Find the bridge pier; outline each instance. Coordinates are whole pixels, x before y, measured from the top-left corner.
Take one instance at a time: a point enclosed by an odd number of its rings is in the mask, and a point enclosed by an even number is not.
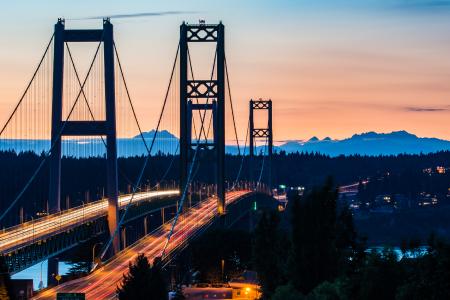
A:
[[[123,249],[125,249],[127,247],[126,232],[126,227],[124,227],[126,226],[122,227],[121,232],[122,248]]]
[[[47,285],[49,286],[53,286],[57,284],[57,281],[55,277],[57,275],[59,275],[59,262],[57,258],[56,258],[53,257],[48,259],[47,279]]]

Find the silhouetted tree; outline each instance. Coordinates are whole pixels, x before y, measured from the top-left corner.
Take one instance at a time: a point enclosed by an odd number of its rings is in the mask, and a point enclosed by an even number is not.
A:
[[[291,283],[286,285],[282,285],[277,287],[272,297],[271,296],[271,300],[301,300],[307,298],[294,288]]]
[[[201,273],[199,279],[203,282],[208,282],[213,283],[222,282],[222,271],[221,261],[224,260],[224,279],[230,279],[239,276],[243,271],[249,267],[252,253],[252,241],[249,233],[239,230],[212,230],[197,238],[190,246],[192,258],[192,264],[195,269]]]
[[[12,291],[11,280],[9,270],[4,257],[3,255],[0,255],[0,299],[5,300],[13,299],[12,295]]]
[[[136,299],[159,300],[167,299],[168,295],[166,285],[158,261],[155,260],[155,262],[151,267],[148,260],[144,254],[139,254],[134,263],[130,263],[128,273],[123,275],[122,283],[117,288],[117,293],[120,300],[132,300]]]
[[[338,264],[340,259],[336,241],[336,206],[337,192],[333,185],[332,180],[328,179],[325,185],[319,189],[315,189],[303,199],[297,197],[293,199],[292,218],[292,246],[289,267],[289,272],[293,285],[302,293],[307,294],[315,287],[322,282],[328,280],[332,280],[337,276],[338,268]]]
[[[397,261],[397,257],[393,251],[389,249],[385,249],[382,253],[377,253],[375,252],[369,255],[362,269],[362,272],[360,280],[360,289],[359,298],[362,299],[372,300],[379,299],[395,299],[397,288],[402,278],[401,267]]]
[[[428,253],[418,258],[412,258],[402,259],[403,268],[405,273],[403,284],[397,288],[396,298],[401,300],[406,299],[418,300],[419,299],[448,299],[450,292],[450,245],[431,239],[430,242]]]
[[[161,261],[159,258],[155,258],[153,265],[151,269],[151,273],[150,288],[152,291],[151,297],[146,299],[157,300],[163,300],[168,298],[168,291],[166,283],[161,267]]]
[[[279,223],[279,219],[275,211],[268,213],[264,212],[255,230],[253,248],[253,262],[255,270],[258,274],[259,280],[262,287],[263,297],[266,299],[270,299],[276,288],[285,282],[284,277],[284,272],[285,266],[283,262],[285,259],[286,248],[283,249],[284,242],[278,227]]]

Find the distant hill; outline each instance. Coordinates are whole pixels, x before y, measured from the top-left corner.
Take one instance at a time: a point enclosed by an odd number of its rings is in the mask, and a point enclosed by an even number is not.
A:
[[[434,138],[421,138],[405,131],[395,131],[390,133],[383,133],[369,132],[360,134],[356,134],[349,138],[341,140],[334,140],[327,138],[320,140],[314,137],[309,140],[304,142],[300,141],[289,141],[277,147],[277,150],[283,150],[287,152],[317,152],[332,156],[357,154],[364,155],[395,155],[405,153],[409,154],[428,153],[444,150],[450,150],[450,141]]]
[[[166,130],[161,130],[163,131],[159,131],[157,135],[157,139],[178,139],[177,137],[168,131]],[[144,132],[143,131],[143,135],[145,139],[149,139],[154,137],[156,131],[154,130],[150,130],[152,131]],[[133,137],[135,139],[137,138],[141,138],[141,135],[139,134]]]

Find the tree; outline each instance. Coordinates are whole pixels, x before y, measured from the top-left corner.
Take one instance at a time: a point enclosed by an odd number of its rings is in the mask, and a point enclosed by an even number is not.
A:
[[[283,260],[285,256],[285,247],[283,247],[283,239],[280,230],[278,229],[279,221],[278,215],[274,212],[267,213],[263,212],[260,220],[255,230],[253,246],[253,255],[255,271],[258,273],[258,277],[262,288],[264,299],[270,299],[275,290],[278,286],[285,283],[284,276],[284,267]]]
[[[149,285],[151,292],[152,290],[151,297],[146,299],[156,300],[160,300],[167,299],[168,297],[168,291],[166,283],[161,267],[161,262],[160,258],[155,258],[151,271],[150,285]]]
[[[252,242],[251,235],[245,231],[237,230],[230,230],[216,229],[204,234],[190,244],[191,259],[192,265],[195,270],[199,271],[199,279],[203,282],[215,283],[236,277],[241,275],[243,271],[249,267],[252,254]],[[224,262],[224,273],[222,279],[222,259]]]
[[[155,258],[154,266],[150,266],[147,257],[143,254],[139,254],[134,263],[130,263],[128,273],[123,275],[122,283],[117,288],[117,293],[120,300],[132,300],[136,299],[159,300],[167,299],[167,288],[158,262]]]
[[[277,287],[272,297],[271,296],[271,300],[300,300],[305,299],[305,296],[295,289],[291,284],[286,284],[288,285],[284,285]]]
[[[448,299],[448,295],[450,295],[450,246],[439,241],[431,241],[429,250],[427,254],[418,257],[402,259],[402,263],[406,271],[404,283],[397,289],[396,299],[407,299]]]
[[[343,278],[340,278],[331,283],[327,281],[320,284],[308,295],[307,300],[339,300],[354,299],[347,295],[347,279]]]
[[[361,272],[359,299],[395,299],[397,288],[402,278],[401,265],[397,262],[397,257],[393,251],[389,249],[386,249],[381,253],[374,251],[370,254],[368,256]]]
[[[336,210],[337,190],[334,189],[332,180],[328,179],[324,186],[319,189],[315,189],[303,199],[298,196],[293,199],[292,218],[292,247],[289,259],[289,272],[293,285],[302,293],[307,294],[319,284],[324,281],[329,280],[333,280],[337,275],[340,258],[336,243],[336,234],[337,223]]]
[[[0,255],[0,299],[5,300],[13,299],[12,298],[12,292],[11,280],[8,266],[7,265],[5,259],[3,255]]]

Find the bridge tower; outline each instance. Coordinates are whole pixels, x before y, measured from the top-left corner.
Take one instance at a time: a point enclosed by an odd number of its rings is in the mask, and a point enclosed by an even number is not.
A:
[[[180,27],[180,187],[182,192],[188,181],[189,172],[196,147],[200,147],[199,150],[213,151],[214,155],[214,171],[217,184],[218,208],[219,214],[225,214],[225,176],[224,172],[225,156],[225,76],[224,27],[222,23],[212,25],[203,23],[193,25],[184,23]],[[195,79],[188,79],[188,43],[212,43],[216,43],[216,64],[215,73],[212,79],[203,80]],[[192,141],[192,123],[193,111],[205,111],[210,110],[212,114],[213,122],[213,142],[200,142],[197,146],[197,141]],[[192,102],[196,99],[196,103]]]
[[[64,19],[59,19],[55,26],[54,39],[53,89],[52,99],[52,118],[51,141],[54,146],[50,156],[50,165],[49,214],[60,212],[61,188],[61,141],[63,136],[106,136],[107,178],[106,194],[108,198],[108,219],[109,231],[112,236],[117,228],[118,216],[118,181],[115,103],[114,55],[113,26],[108,19],[104,19],[102,29],[90,30],[71,30],[65,29],[65,23]],[[62,119],[64,67],[64,50],[66,42],[102,42],[104,47],[104,85],[106,116],[105,120],[87,121],[66,121]],[[48,278],[50,283],[56,283],[53,274],[58,274],[58,264],[55,258],[49,259]],[[113,242],[113,251],[117,252],[120,246],[117,235]]]
[[[272,185],[272,180],[271,176],[272,166],[273,142],[272,117],[272,100],[262,100],[264,99],[255,100],[251,99],[249,109],[249,127],[250,141],[249,145],[250,165],[250,173],[251,179],[256,181],[259,179],[255,177],[255,161],[256,139],[261,138],[267,138],[268,158],[267,165],[261,167],[267,168],[268,172],[268,184],[271,189]],[[263,110],[267,111],[267,118],[268,122],[266,127],[260,128],[255,128],[254,115],[254,110]]]

